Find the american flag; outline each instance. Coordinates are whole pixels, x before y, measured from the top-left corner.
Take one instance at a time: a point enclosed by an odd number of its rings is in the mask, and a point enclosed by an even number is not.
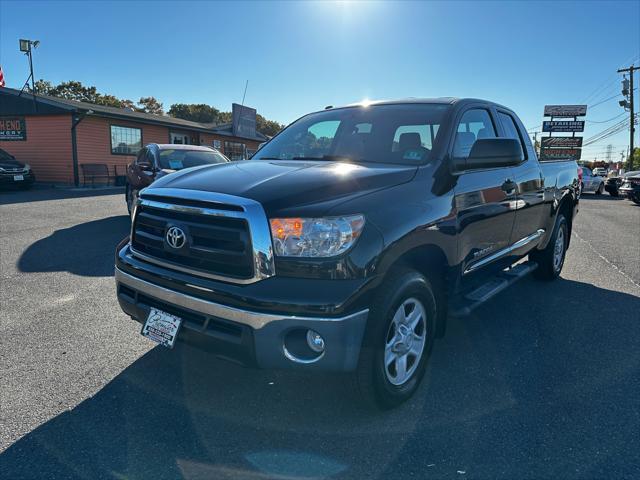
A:
[[[0,87],[5,87],[5,83],[3,71],[1,65],[0,67]]]

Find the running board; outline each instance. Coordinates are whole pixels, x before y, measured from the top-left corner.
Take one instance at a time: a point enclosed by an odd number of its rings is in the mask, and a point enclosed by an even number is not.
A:
[[[453,308],[450,308],[450,316],[459,317],[468,315],[476,308],[486,302],[505,289],[532,272],[538,267],[537,263],[531,261],[527,261],[513,266],[492,277],[485,283],[460,298]]]

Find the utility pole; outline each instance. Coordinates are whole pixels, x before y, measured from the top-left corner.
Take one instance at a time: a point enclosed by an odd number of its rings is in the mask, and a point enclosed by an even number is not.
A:
[[[629,68],[616,70],[619,73],[629,73],[629,82],[628,95],[629,101],[623,100],[618,103],[624,108],[629,107],[630,113],[630,153],[627,160],[627,167],[628,171],[631,171],[633,166],[634,144],[635,125],[634,124],[634,72],[640,69],[640,67],[636,67],[632,64]],[[625,82],[623,79],[623,95],[627,95],[625,87]]]
[[[533,136],[534,150],[535,150],[537,155],[540,155],[540,149],[537,143],[537,135],[542,132],[538,131],[534,131],[532,132]]]

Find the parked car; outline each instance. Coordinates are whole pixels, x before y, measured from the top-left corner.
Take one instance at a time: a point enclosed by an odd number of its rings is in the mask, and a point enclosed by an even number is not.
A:
[[[116,255],[115,281],[121,309],[143,325],[142,334],[170,348],[177,339],[212,350],[222,357],[262,368],[293,368],[350,372],[364,398],[383,408],[393,407],[413,395],[424,373],[435,338],[444,335],[448,315],[465,315],[530,272],[542,280],[553,280],[561,273],[577,209],[580,187],[576,161],[539,162],[524,125],[511,109],[483,100],[446,98],[387,102],[328,109],[301,117],[262,147],[252,160],[179,172],[156,181],[137,199],[131,237],[120,243]]]
[[[596,175],[587,167],[582,167],[582,192],[596,193],[596,195],[600,195],[604,192],[605,184],[604,178]]]
[[[593,169],[593,175],[595,176],[606,177],[608,172],[607,168],[599,167],[597,167]]]
[[[628,176],[635,176],[640,175],[640,171],[630,171],[618,176],[613,176],[606,179],[605,184],[605,189],[610,195],[615,197],[619,196],[619,190],[624,180]]]
[[[225,155],[210,147],[178,144],[159,144],[151,143],[140,150],[135,161],[127,166],[126,177],[125,197],[129,213],[131,213],[132,206],[140,190],[147,187],[159,178],[182,169],[206,165],[226,163],[230,161]]]
[[[640,205],[640,170],[635,172],[630,172],[624,176],[624,179],[619,189],[620,194],[626,198],[630,199],[635,203]]]
[[[0,149],[0,186],[15,186],[22,189],[27,189],[31,187],[35,181],[35,176],[30,166],[30,165],[19,162],[14,156],[2,149]]]

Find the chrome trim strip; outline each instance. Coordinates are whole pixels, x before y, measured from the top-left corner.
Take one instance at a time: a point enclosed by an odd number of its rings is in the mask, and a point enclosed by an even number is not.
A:
[[[293,362],[301,364],[312,364],[317,362],[324,357],[325,351],[324,351],[318,356],[311,359],[302,359],[294,355],[288,351],[286,347],[283,342],[283,353],[286,358]]]
[[[145,261],[171,269],[180,271],[194,275],[238,284],[250,284],[271,277],[275,275],[275,264],[269,223],[263,208],[259,202],[249,199],[226,194],[195,190],[168,188],[156,188],[152,186],[141,191],[135,206],[132,224],[131,238],[133,238],[137,205],[146,205],[151,207],[198,215],[207,215],[245,219],[248,223],[254,262],[254,275],[247,279],[240,279],[228,276],[207,273],[181,266],[145,255],[131,248],[132,254]],[[191,200],[233,205],[242,208],[243,212],[218,209],[213,204],[212,208],[178,205],[141,198],[146,194],[177,198],[185,200]]]
[[[520,240],[505,248],[474,263],[466,268],[462,274],[465,275],[478,269],[524,246],[540,238],[545,233],[545,229],[538,229],[536,232]]]
[[[368,313],[368,309],[346,316],[337,318],[317,317],[307,317],[291,315],[281,315],[255,312],[236,308],[201,299],[156,285],[126,273],[116,267],[115,272],[116,284],[120,283],[151,297],[197,312],[250,326],[255,329],[259,329],[275,321],[287,320],[340,322]]]

